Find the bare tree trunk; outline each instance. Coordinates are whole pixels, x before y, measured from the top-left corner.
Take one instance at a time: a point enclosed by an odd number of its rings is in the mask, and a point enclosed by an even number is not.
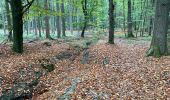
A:
[[[128,0],[128,33],[127,37],[134,37],[132,30],[132,15],[131,17],[132,11],[131,0]]]
[[[57,23],[56,21],[57,25],[57,35],[59,39],[61,36],[61,18],[58,14],[57,16]],[[59,12],[60,12],[60,8],[59,1],[57,0],[56,7],[58,9],[55,9]]]
[[[41,32],[41,24],[40,17],[38,15],[37,22],[37,26],[39,34],[39,37],[42,37]],[[37,5],[41,5],[39,3],[39,0],[37,0]],[[38,11],[38,13],[39,13],[39,12]]]
[[[125,23],[126,19],[125,14],[125,0],[123,0],[123,30],[126,38],[127,33],[126,35],[126,27]]]
[[[8,1],[9,0],[5,0],[5,4],[6,10],[7,14],[6,12],[7,18],[7,25],[8,33],[8,37],[9,41],[12,41],[12,23],[11,19],[9,6]]]
[[[51,39],[50,32],[50,27],[49,20],[49,16],[47,14],[44,19],[45,19],[45,25],[46,29],[45,27],[46,33],[46,37],[47,39]],[[45,1],[44,3],[46,4],[44,6],[47,11],[48,9],[48,1],[46,0]]]
[[[114,7],[113,0],[109,0],[109,41],[107,41],[111,44],[114,44],[114,28],[115,24],[114,19],[114,14],[113,16],[114,12]]]
[[[85,38],[84,37],[85,32],[87,25],[87,20],[88,22],[87,15],[88,15],[87,8],[87,0],[82,0],[82,6],[84,17],[84,25],[82,30],[81,37]]]
[[[69,10],[70,8],[69,13],[69,26],[71,34],[73,34],[73,13],[72,15],[73,11],[73,6],[71,5],[69,5]],[[71,2],[72,0],[69,1]]]
[[[66,30],[65,25],[65,13],[64,4],[64,0],[62,0],[61,9],[62,15],[63,13],[62,18],[62,32],[64,38],[66,36],[65,31]]]
[[[34,26],[33,24],[35,34],[37,39],[38,36],[37,27],[37,22],[35,17],[33,20]]]

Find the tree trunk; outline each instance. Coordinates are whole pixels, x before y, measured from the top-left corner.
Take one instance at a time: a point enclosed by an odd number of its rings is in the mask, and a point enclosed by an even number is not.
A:
[[[85,30],[86,30],[87,22],[85,20],[84,25],[84,26],[82,30],[81,37],[84,38]]]
[[[50,32],[50,27],[49,20],[49,16],[47,14],[45,17],[45,23],[46,37],[47,39],[51,39]],[[44,6],[47,11],[48,9],[48,1],[46,0],[45,1],[44,3],[46,4]]]
[[[73,6],[71,5],[69,5],[69,26],[71,34],[73,35]],[[71,2],[72,0],[69,1]]]
[[[22,53],[23,51],[23,21],[22,16],[23,18],[22,5],[22,1],[20,0],[11,0],[11,4],[10,2],[12,11],[13,29],[13,51],[18,53]]]
[[[37,19],[37,26],[39,34],[39,37],[42,37],[41,32],[41,26],[40,15],[39,15]],[[37,4],[39,7],[40,3],[39,5],[39,0],[37,0]],[[39,14],[41,13],[39,12],[38,12]]]
[[[65,25],[65,13],[64,4],[64,0],[62,0],[61,8],[62,16],[62,33],[64,38],[66,36],[65,31],[66,30]]]
[[[60,15],[57,15],[57,35],[59,39],[61,36],[61,19]],[[58,9],[56,9],[59,14],[60,12],[60,10],[59,1],[57,0],[56,7]]]
[[[149,35],[150,37],[153,33],[153,21],[154,19],[152,15],[150,17],[149,30]],[[153,4],[155,4],[155,0],[151,0],[150,2],[151,6],[150,8],[153,10],[155,5]]]
[[[132,10],[131,6],[132,8],[131,4],[131,0],[128,0],[128,32],[127,37],[134,37],[132,30],[132,15],[131,17],[132,11]]]
[[[9,32],[8,37],[9,41],[12,41],[12,23],[11,19],[9,6],[8,1],[9,0],[5,0],[5,4],[7,15],[7,22],[8,34]]]
[[[126,19],[125,14],[125,0],[123,0],[123,30],[126,38],[127,33],[126,35],[126,27],[125,23]]]
[[[166,55],[168,51],[167,48],[167,37],[168,27],[169,11],[169,5],[170,1],[168,0],[157,0],[156,3],[156,11],[154,23],[154,27],[152,41],[150,47],[150,48],[147,52],[147,56],[150,56],[159,57],[163,55]]]
[[[115,26],[114,17],[114,7],[113,0],[109,0],[109,41],[107,41],[111,44],[115,43],[114,42],[114,24]]]
[[[36,36],[36,38],[38,38],[37,25],[37,19],[35,17],[33,20],[34,26],[33,24],[35,34]]]
[[[41,32],[41,26],[40,17],[38,17],[37,20],[37,25],[39,32],[38,30],[39,34],[39,37],[42,37]]]
[[[87,0],[82,0],[82,6],[84,17],[84,25],[82,30],[81,37],[85,38],[84,37],[85,32],[87,25],[87,20],[88,22],[87,17],[88,14],[87,9]]]

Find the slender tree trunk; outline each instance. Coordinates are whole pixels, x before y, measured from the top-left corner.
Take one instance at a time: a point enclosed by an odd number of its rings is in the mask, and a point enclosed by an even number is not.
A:
[[[47,39],[51,39],[50,32],[50,27],[49,20],[49,16],[47,14],[45,17],[45,23],[46,37]],[[44,4],[45,2],[45,5],[44,6],[47,11],[48,9],[48,0],[45,0]]]
[[[42,37],[41,32],[41,25],[40,16],[38,16],[37,21],[37,26],[39,34],[39,37]],[[39,0],[37,0],[37,5],[41,5],[39,3]],[[39,12],[38,11],[38,13],[39,13]]]
[[[128,33],[127,37],[134,37],[132,30],[132,18],[131,13],[132,15],[132,9],[131,0],[128,0]]]
[[[153,35],[153,21],[154,19],[152,15],[150,17],[149,30],[149,35],[150,37],[152,33]],[[150,3],[151,3],[151,7],[150,7],[153,11],[154,8],[155,0],[151,0]]]
[[[57,34],[58,38],[61,38],[61,19],[60,15],[57,15],[57,23],[56,21],[57,25]],[[58,13],[60,12],[60,8],[59,1],[57,0],[56,7],[58,9],[55,9],[59,12]]]
[[[81,37],[85,38],[84,37],[85,32],[87,25],[87,20],[88,22],[87,15],[88,15],[87,10],[87,0],[82,0],[82,6],[84,17],[84,25],[82,30]]]
[[[32,26],[34,26],[34,30],[36,37],[37,38],[38,38],[37,25],[37,21],[35,17],[33,20],[34,25]]]
[[[64,4],[64,0],[62,0],[61,9],[62,15],[63,13],[62,18],[62,32],[64,38],[66,36],[65,31],[66,30],[65,25],[65,13]]]
[[[2,17],[2,21],[4,33],[5,36],[7,34],[6,29],[6,22],[5,24],[6,17],[4,13],[6,12],[4,11],[1,12]]]
[[[141,36],[143,37],[144,36],[145,28],[145,24],[147,15],[145,14],[148,13],[144,10],[141,17],[142,17],[143,21],[142,20],[141,27],[142,27],[140,31]],[[147,0],[144,0],[143,9],[146,7],[147,9],[147,4],[146,6]]]
[[[109,41],[107,41],[111,44],[114,44],[114,28],[115,24],[114,19],[114,7],[113,0],[109,0]]]
[[[169,10],[169,5],[170,1],[168,0],[157,0],[156,3],[156,11],[154,23],[154,27],[152,40],[150,48],[147,52],[147,56],[161,57],[159,56],[163,55],[166,55],[168,51],[167,48],[167,38],[168,26],[169,12],[170,8]]]
[[[125,0],[123,0],[123,30],[126,38],[127,33],[126,35],[126,27],[125,23],[126,19],[125,14]]]
[[[39,35],[39,37],[42,37],[41,32],[41,26],[40,17],[38,17],[37,20],[37,24]]]
[[[73,34],[73,6],[71,5],[69,5],[69,10],[70,8],[69,13],[69,26],[71,34]],[[71,2],[72,0],[69,1]]]
[[[12,41],[12,23],[11,19],[9,6],[8,1],[9,0],[5,0],[5,4],[6,10],[7,14],[6,12],[7,16],[7,25],[8,33],[8,37],[9,41]]]
[[[5,6],[6,10],[7,14],[6,12],[7,16],[7,21],[8,27],[7,25],[8,31],[8,37],[9,41],[12,41],[12,23],[10,13],[9,7],[8,0],[5,0]]]
[[[12,11],[13,29],[13,51],[18,53],[22,53],[23,51],[23,21],[22,16],[23,18],[22,5],[22,1],[20,0],[11,0],[11,4],[10,2]]]

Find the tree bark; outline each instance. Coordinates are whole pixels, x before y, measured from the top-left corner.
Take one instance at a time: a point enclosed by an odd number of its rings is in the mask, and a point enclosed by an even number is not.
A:
[[[114,28],[115,24],[114,19],[114,7],[113,0],[109,0],[109,41],[107,41],[111,44],[114,44]]]
[[[71,34],[73,34],[73,6],[71,5],[69,5],[69,26]],[[69,1],[71,2],[72,0]]]
[[[57,15],[57,23],[56,21],[57,25],[57,34],[58,38],[61,38],[61,19],[60,15]],[[56,7],[57,12],[60,13],[60,8],[59,1],[57,0]]]
[[[39,37],[42,37],[41,32],[41,26],[40,15],[40,11],[39,13],[38,11],[39,15],[37,19],[37,26],[39,34]],[[37,4],[39,7],[40,3],[39,5],[39,0],[37,0]]]
[[[49,20],[49,16],[47,14],[45,17],[45,23],[46,37],[47,39],[51,39],[50,32],[50,27]],[[47,11],[48,9],[48,0],[45,0],[44,4],[45,2],[45,5],[44,6]]]
[[[20,0],[11,0],[11,4],[10,2],[12,11],[13,29],[13,51],[18,53],[22,53],[23,51],[23,21],[22,17],[23,17],[22,1]]]
[[[147,52],[147,56],[150,56],[159,57],[163,55],[166,55],[168,53],[167,44],[167,37],[168,27],[169,11],[169,5],[170,1],[168,0],[157,0],[156,3],[156,11],[154,23],[154,27],[152,41],[150,47],[150,48]]]
[[[65,31],[66,30],[65,23],[65,13],[64,4],[64,0],[62,0],[61,8],[62,16],[62,34],[64,38],[66,36]]]
[[[84,38],[85,31],[87,26],[87,20],[88,22],[87,15],[88,15],[87,8],[87,0],[82,0],[82,6],[84,17],[84,25],[82,30],[81,37]]]
[[[131,0],[128,0],[128,32],[127,37],[134,37],[132,30],[132,15],[131,17],[132,11],[132,7]]]
[[[123,0],[123,30],[126,38],[127,33],[126,35],[126,27],[125,23],[126,19],[125,14],[125,0]]]
[[[8,37],[9,41],[12,41],[12,23],[11,19],[9,6],[8,1],[9,0],[5,0],[5,4],[6,10],[7,14],[6,12],[7,16],[7,25],[8,33]]]
[[[34,26],[33,24],[34,29],[33,27],[35,34],[36,38],[38,38],[37,25],[37,19],[35,17],[33,20]]]

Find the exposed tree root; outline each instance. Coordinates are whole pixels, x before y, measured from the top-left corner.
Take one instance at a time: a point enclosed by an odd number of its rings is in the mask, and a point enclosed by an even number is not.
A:
[[[146,53],[147,58],[148,56],[152,56],[158,58],[162,56],[160,55],[162,55],[160,51],[159,46],[151,46],[147,52]]]

